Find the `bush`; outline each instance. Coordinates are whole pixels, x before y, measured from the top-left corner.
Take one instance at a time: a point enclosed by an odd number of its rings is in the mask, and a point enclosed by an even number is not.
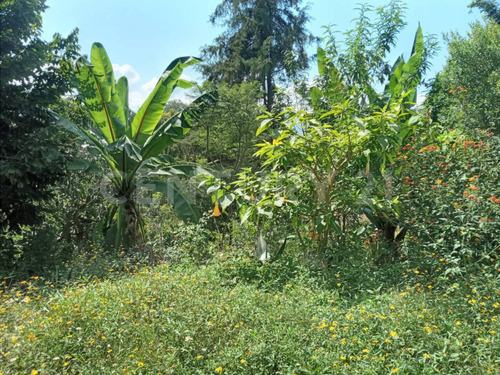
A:
[[[401,151],[396,167],[400,169],[400,181],[393,189],[400,196],[404,223],[409,229],[406,245],[407,251],[412,255],[421,256],[420,249],[439,267],[445,269],[445,273],[460,273],[460,268],[468,264],[489,264],[498,260],[500,253],[500,193],[500,170],[498,155],[500,155],[500,139],[489,131],[481,130],[448,130],[440,128],[434,128],[406,145]],[[425,257],[419,261],[426,263]],[[434,136],[431,132],[439,132]]]

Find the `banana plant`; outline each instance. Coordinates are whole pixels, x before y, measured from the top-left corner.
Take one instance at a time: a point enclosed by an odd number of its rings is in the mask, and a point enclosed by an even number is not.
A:
[[[398,120],[393,122],[391,127],[394,131],[394,140],[391,151],[381,143],[383,152],[374,153],[372,159],[375,163],[378,155],[380,168],[371,170],[378,194],[364,200],[363,212],[370,221],[383,235],[390,248],[390,253],[381,258],[396,260],[399,256],[398,247],[408,229],[400,226],[400,204],[397,197],[390,200],[386,199],[386,190],[383,176],[387,160],[394,161],[400,148],[407,144],[414,133],[419,128],[418,124],[422,121],[422,116],[413,109],[417,100],[417,88],[421,81],[426,68],[426,50],[423,33],[420,24],[416,31],[411,53],[407,62],[401,54],[394,64],[391,71],[382,97],[386,102],[382,101],[381,106],[385,105],[384,110],[399,101],[402,110]],[[394,170],[395,175],[398,176],[400,170]]]
[[[417,95],[417,86],[421,83],[422,75],[426,68],[425,63],[426,55],[423,32],[420,25],[419,25],[416,32],[410,57],[407,62],[402,55],[397,59],[393,66],[383,93],[391,95],[391,99],[397,99],[407,92],[409,94],[406,100],[407,108],[411,108],[416,103]]]
[[[111,239],[116,247],[135,243],[142,238],[144,229],[136,197],[139,186],[165,193],[181,219],[197,222],[199,214],[175,183],[151,178],[160,176],[175,177],[198,173],[200,168],[190,165],[177,165],[161,153],[184,135],[190,130],[193,119],[199,116],[206,107],[211,105],[216,99],[216,93],[207,93],[202,95],[183,111],[164,119],[164,108],[175,87],[188,88],[193,84],[181,78],[184,69],[200,61],[193,57],[180,57],[171,62],[159,79],[154,89],[135,114],[130,110],[128,100],[129,93],[127,77],[120,77],[116,82],[110,59],[101,43],[93,43],[90,61],[82,57],[76,61],[75,68],[79,92],[82,96],[93,121],[93,128],[87,129],[59,116],[58,122],[68,130],[76,134],[95,150],[103,161],[107,169],[100,171],[108,176],[112,186],[110,203],[103,228],[107,239]],[[85,166],[91,165],[83,162]]]

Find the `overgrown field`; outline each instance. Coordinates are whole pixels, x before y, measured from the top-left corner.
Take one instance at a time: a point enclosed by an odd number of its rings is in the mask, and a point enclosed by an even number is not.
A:
[[[4,288],[1,296],[0,319],[0,374],[336,374],[498,374],[500,369],[500,283],[498,277],[484,278],[485,274],[498,272],[493,265],[476,276],[442,282],[423,271],[398,266],[397,275],[369,274],[370,270],[358,270],[364,280],[341,270],[327,275],[293,263],[285,258],[275,263],[262,265],[251,259],[236,262],[220,257],[207,266],[197,267],[189,264],[167,265],[101,281],[75,283],[59,288],[34,277],[14,288]],[[364,281],[384,277],[396,279],[391,287],[372,291]]]

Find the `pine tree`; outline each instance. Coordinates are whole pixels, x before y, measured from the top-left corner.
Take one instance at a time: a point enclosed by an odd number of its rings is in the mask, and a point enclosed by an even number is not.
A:
[[[269,111],[273,108],[274,100],[274,92],[277,81],[292,77],[308,67],[308,57],[305,48],[316,39],[307,31],[306,26],[309,19],[307,8],[301,6],[302,0],[223,0],[216,8],[209,20],[214,24],[227,25],[226,31],[216,38],[213,45],[203,47],[203,54],[206,62],[201,69],[206,78],[216,83],[225,82],[231,85],[237,83],[259,81],[264,93],[264,103]]]

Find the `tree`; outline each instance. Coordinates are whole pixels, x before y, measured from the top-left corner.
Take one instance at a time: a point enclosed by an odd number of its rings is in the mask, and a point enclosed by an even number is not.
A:
[[[150,95],[134,115],[129,109],[128,98],[128,82],[126,76],[115,81],[111,62],[103,46],[99,43],[93,43],[90,62],[82,57],[77,60],[75,68],[79,91],[93,120],[92,128],[88,130],[84,127],[60,117],[60,124],[79,136],[86,142],[100,155],[106,170],[99,171],[110,180],[109,195],[110,204],[104,227],[109,239],[113,241],[115,246],[133,244],[141,239],[143,231],[137,197],[139,185],[165,193],[181,218],[197,221],[199,214],[175,184],[159,180],[148,179],[141,182],[140,177],[163,176],[175,177],[198,170],[192,166],[173,165],[171,158],[161,156],[162,152],[190,130],[192,119],[200,114],[201,110],[215,98],[212,94],[202,95],[183,111],[170,116],[163,122],[159,124],[164,114],[164,108],[175,87],[190,88],[191,83],[180,78],[184,69],[199,62],[196,58],[190,57],[176,58],[165,70]],[[90,163],[82,160],[82,170],[91,167]]]
[[[41,210],[40,201],[50,196],[51,186],[64,174],[66,157],[62,154],[61,139],[57,140],[58,135],[49,128],[53,120],[47,108],[57,102],[62,95],[70,90],[70,68],[69,61],[77,54],[77,31],[72,32],[66,39],[56,34],[51,42],[46,42],[40,39],[42,24],[41,14],[46,7],[44,0],[19,1],[15,0],[0,2],[1,34],[0,64],[0,228],[14,230],[23,225],[33,224],[40,218]]]
[[[308,238],[317,240],[317,251],[322,254],[332,242],[335,248],[342,248],[341,244],[354,229],[360,229],[360,214],[364,215],[387,240],[387,251],[379,256],[380,261],[395,259],[399,254],[396,244],[404,237],[406,230],[397,231],[399,222],[397,209],[398,199],[385,190],[391,187],[383,174],[397,158],[399,151],[424,119],[413,109],[417,87],[428,63],[429,52],[421,28],[417,28],[409,59],[399,57],[394,65],[386,62],[386,55],[394,45],[398,32],[404,24],[402,20],[402,3],[393,0],[389,5],[377,9],[378,19],[374,24],[368,18],[369,7],[362,6],[356,28],[345,33],[346,39],[343,47],[328,33],[326,48],[318,48],[318,69],[320,76],[308,93],[309,106],[302,110],[289,108],[279,114],[266,114],[257,134],[271,130],[272,141],[268,138],[261,143],[256,154],[262,158],[263,169],[267,174],[259,174],[257,178],[254,171],[245,170],[235,183],[239,188],[231,192],[222,184],[211,186],[212,198],[224,209],[235,200],[240,204],[242,221],[252,220],[261,228],[263,221],[281,215],[289,231],[294,231],[305,249]],[[377,84],[385,84],[384,91],[380,93],[373,88]]]
[[[215,44],[203,48],[203,55],[207,61],[201,69],[206,78],[216,83],[226,82],[230,85],[237,83],[259,81],[264,93],[264,103],[269,111],[273,108],[274,100],[274,92],[277,80],[293,77],[297,72],[308,68],[308,59],[305,47],[316,39],[306,30],[305,26],[309,19],[305,7],[301,7],[302,0],[224,0],[216,8],[209,20],[214,24],[227,25],[227,30],[215,39]]]
[[[219,95],[217,104],[211,107],[201,118],[196,121],[196,127],[190,132],[186,138],[178,142],[172,149],[172,154],[184,160],[194,161],[201,156],[212,166],[223,170],[233,177],[242,166],[248,166],[252,160],[251,156],[255,150],[254,146],[257,141],[255,134],[259,123],[256,119],[261,111],[261,107],[258,103],[261,93],[258,82],[248,83],[244,82],[230,87],[225,83],[220,84],[217,90]],[[207,87],[213,87],[213,84],[208,84]],[[203,86],[200,90],[206,90]]]
[[[477,8],[482,12],[484,13],[498,24],[500,24],[500,4],[499,4],[494,0],[475,0],[468,6],[471,8]]]
[[[433,119],[454,126],[461,125],[471,128],[494,129],[500,133],[500,77],[500,24],[490,21],[485,24],[477,23],[471,25],[471,29],[466,38],[452,32],[448,42],[449,58],[443,70],[436,78],[428,99],[428,105],[432,112]]]
[[[360,199],[363,203],[362,212],[381,233],[390,247],[387,259],[397,257],[397,245],[404,237],[406,230],[398,231],[400,224],[397,199],[392,199],[386,178],[389,173],[398,174],[389,167],[396,160],[398,147],[403,147],[411,137],[419,118],[414,108],[417,96],[417,89],[429,64],[429,59],[435,50],[433,38],[425,38],[420,25],[417,29],[410,55],[407,61],[402,54],[392,65],[387,60],[387,55],[395,45],[398,33],[405,24],[403,20],[404,6],[401,1],[391,1],[386,5],[375,9],[377,17],[373,22],[368,15],[374,9],[366,5],[360,7],[356,27],[344,33],[344,40],[339,41],[328,27],[326,37],[326,46],[318,49],[318,68],[320,75],[317,86],[310,89],[311,106],[317,112],[328,113],[333,106],[349,98],[353,99],[353,116],[370,119],[379,117],[392,122],[389,132],[382,132],[376,137],[370,137],[370,144],[366,145],[365,154],[360,157],[365,159],[364,165],[358,164],[358,169],[351,168],[352,173],[362,173],[361,168],[366,168],[366,187]],[[377,84],[383,87],[383,92],[376,91]],[[392,120],[384,116],[393,115]]]
[[[435,50],[435,42],[432,37],[424,38],[420,25],[417,30],[409,59],[406,62],[402,54],[394,63],[387,61],[387,55],[396,44],[398,33],[406,26],[403,18],[405,6],[402,1],[396,0],[375,9],[367,5],[362,5],[358,8],[359,14],[354,28],[345,32],[343,40],[336,37],[329,26],[326,31],[324,48],[318,48],[318,60],[320,77],[318,79],[319,87],[330,102],[334,97],[340,97],[348,92],[357,96],[359,103],[359,112],[370,111],[376,106],[383,107],[392,99],[405,93],[411,92],[406,101],[415,103],[417,95],[417,87],[421,82],[423,75],[430,65],[429,60]],[[375,88],[380,85],[384,88],[384,92],[380,95]],[[372,21],[369,16],[373,11],[376,15],[376,19]],[[337,77],[341,77],[342,85],[338,85]],[[327,110],[329,106],[328,101],[323,101]]]

